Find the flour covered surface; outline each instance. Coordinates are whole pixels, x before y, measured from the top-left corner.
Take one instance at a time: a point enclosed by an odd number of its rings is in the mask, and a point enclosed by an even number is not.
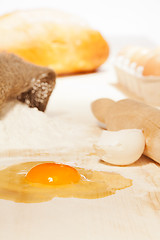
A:
[[[93,143],[97,137],[95,133],[95,126],[84,125],[84,124],[78,122],[69,115],[60,115],[50,116],[46,113],[41,112],[36,108],[28,108],[28,106],[15,100],[7,104],[7,108],[5,108],[1,111],[0,122],[0,154],[7,153],[7,151],[19,151],[23,152],[23,150],[42,151],[49,152],[47,153],[61,154],[66,157],[68,157],[63,153],[69,153],[69,156],[75,156],[75,153],[79,157],[83,155],[87,155],[93,151]]]

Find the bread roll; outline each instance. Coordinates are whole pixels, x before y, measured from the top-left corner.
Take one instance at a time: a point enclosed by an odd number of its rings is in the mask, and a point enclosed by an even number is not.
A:
[[[149,49],[141,47],[137,47],[131,46],[132,47],[127,47],[121,50],[116,59],[115,63],[115,67],[119,83],[128,90],[133,93],[145,102],[156,106],[160,106],[160,95],[159,91],[160,87],[160,48],[154,49]]]
[[[70,74],[84,72],[89,72],[94,70],[104,63],[108,56],[109,52],[109,48],[107,43],[99,32],[92,29],[80,19],[64,13],[46,9],[17,11],[4,15],[0,17],[0,49],[19,55],[26,60],[39,65],[53,68],[57,74]]]

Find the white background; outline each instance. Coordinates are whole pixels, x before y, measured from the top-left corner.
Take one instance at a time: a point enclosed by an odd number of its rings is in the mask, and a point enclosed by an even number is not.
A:
[[[36,204],[16,204],[10,201],[0,200],[0,240],[42,240],[46,239],[71,240],[75,239],[80,240],[100,240],[108,238],[115,240],[120,240],[124,239],[135,240],[159,239],[159,212],[160,206],[156,197],[159,197],[159,168],[148,160],[143,159],[132,166],[122,168],[99,164],[99,170],[118,172],[127,177],[133,179],[133,187],[119,191],[114,195],[104,198],[95,200],[75,199],[55,199],[49,202]],[[9,0],[0,0],[0,12],[3,13],[18,9],[53,6],[51,7],[67,11],[83,17],[95,28],[102,32],[110,42],[113,49],[128,42],[135,42],[144,44],[148,44],[153,41],[160,45],[160,16],[159,12],[160,8],[160,0],[77,0]],[[77,127],[77,131],[81,138],[81,129],[85,129],[89,126],[87,133],[91,135],[90,126],[96,126],[96,121],[92,115],[90,109],[91,102],[97,98],[106,97],[116,100],[124,97],[122,93],[111,84],[107,84],[113,79],[104,71],[93,74],[74,76],[61,79],[63,81],[57,81],[57,85],[49,102],[48,114],[60,120],[60,125],[66,117],[65,125],[69,119],[72,119]],[[85,167],[92,168],[92,161],[89,161],[90,167],[80,154],[79,160],[82,161]],[[9,154],[12,163],[16,161],[26,161],[26,158],[12,158],[10,151]],[[67,132],[59,131],[62,135],[62,139],[69,134],[67,128]],[[2,158],[1,167],[5,163],[11,164],[11,162],[7,162],[7,158]],[[72,150],[73,157],[69,156],[69,161],[76,161]],[[82,143],[86,142],[87,136]],[[17,128],[15,130],[17,134]]]
[[[93,27],[99,30],[114,47],[116,44],[123,45],[129,42],[130,44],[137,43],[145,45],[149,45],[153,42],[160,46],[160,0],[136,0],[132,1],[128,0],[78,0],[80,1],[72,0],[29,0],[25,1],[21,0],[0,0],[0,13],[4,13],[18,9],[38,8],[47,7],[51,7],[78,15],[82,17],[88,21],[91,25]]]

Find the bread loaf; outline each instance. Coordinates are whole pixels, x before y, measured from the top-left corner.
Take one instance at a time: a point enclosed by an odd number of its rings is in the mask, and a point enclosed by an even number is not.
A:
[[[99,32],[92,29],[80,19],[64,13],[55,11],[51,9],[40,9],[36,10],[16,11],[0,17],[0,50],[5,50],[9,52],[14,53],[27,60],[35,64],[36,64],[53,68],[57,74],[70,74],[93,71],[99,67],[107,59],[109,52],[109,48],[107,43]]]

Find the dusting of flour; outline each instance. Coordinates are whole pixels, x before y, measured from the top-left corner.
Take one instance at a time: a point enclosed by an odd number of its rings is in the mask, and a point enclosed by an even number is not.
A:
[[[51,117],[44,113],[39,111],[35,108],[28,108],[28,106],[22,103],[16,101],[11,103],[11,105],[1,113],[0,120],[0,153],[7,150],[38,149],[43,150],[47,150],[51,152],[59,151],[64,152],[78,152],[83,150],[86,154],[90,154],[90,151],[92,151],[92,146],[95,142],[97,138],[97,134],[94,134],[95,126],[90,126],[90,124],[87,125],[76,121],[69,116],[56,115]]]

